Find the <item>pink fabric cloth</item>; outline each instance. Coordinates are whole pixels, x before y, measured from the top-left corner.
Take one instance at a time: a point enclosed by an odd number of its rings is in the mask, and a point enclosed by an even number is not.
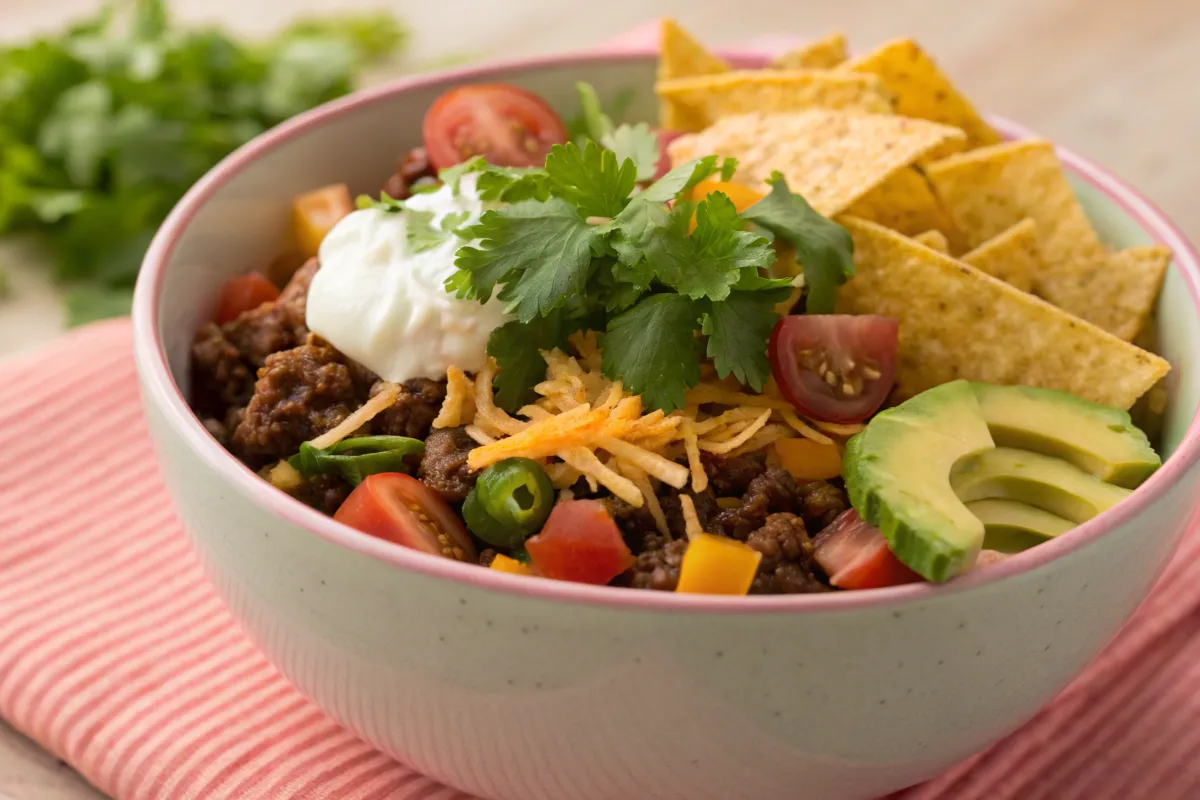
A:
[[[188,798],[391,800],[466,800],[466,795],[439,785],[382,755],[340,728],[296,692],[245,638],[202,575],[161,483],[138,403],[128,320],[82,328],[41,350],[0,364],[0,440],[7,448],[0,470],[5,496],[0,508],[0,716],[69,763],[103,791],[121,800],[181,800]],[[1200,798],[1200,680],[1200,535],[1191,535],[1154,593],[1099,660],[1039,716],[1011,737],[926,784],[900,793],[893,800],[1085,800]]]

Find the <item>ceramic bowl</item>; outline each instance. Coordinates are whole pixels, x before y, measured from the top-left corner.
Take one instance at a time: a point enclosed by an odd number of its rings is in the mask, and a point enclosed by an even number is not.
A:
[[[1050,543],[943,586],[925,585],[826,595],[722,598],[655,593],[523,578],[437,558],[365,536],[275,491],[222,449],[206,432],[186,404],[189,342],[196,328],[211,315],[221,280],[267,263],[282,245],[292,196],[327,183],[348,182],[354,191],[375,191],[403,151],[419,142],[422,114],[439,92],[462,82],[509,81],[540,93],[565,114],[574,113],[574,81],[588,80],[606,97],[634,88],[633,118],[654,119],[652,52],[528,59],[404,80],[322,107],[258,138],[213,170],[180,202],[153,243],[138,284],[133,323],[146,413],[178,511],[223,598],[254,641],[303,693],[356,734],[420,771],[476,796],[509,800],[756,800],[760,798],[869,798],[921,781],[994,742],[1029,718],[1084,668],[1145,597],[1196,505],[1200,433],[1194,421],[1200,386],[1196,347],[1200,339],[1200,270],[1194,250],[1167,219],[1124,183],[1066,150],[1060,152],[1079,196],[1105,240],[1115,247],[1162,241],[1176,253],[1158,309],[1162,352],[1174,365],[1163,443],[1167,464],[1120,506]],[[1007,136],[1028,135],[1014,124],[994,120]]]

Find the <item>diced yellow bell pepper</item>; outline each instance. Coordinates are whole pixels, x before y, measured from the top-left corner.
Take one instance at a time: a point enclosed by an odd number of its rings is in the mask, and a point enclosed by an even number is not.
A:
[[[702,534],[690,542],[683,558],[677,592],[703,594],[746,595],[753,581],[761,558],[761,553],[745,544],[729,538],[707,534]]]
[[[840,449],[836,443],[825,444],[805,438],[794,438],[775,441],[774,446],[781,466],[799,480],[813,480],[834,478],[841,475],[842,461]]]
[[[296,197],[293,202],[293,229],[296,242],[302,255],[307,259],[316,256],[322,241],[332,228],[342,219],[353,211],[354,207],[348,186],[344,184],[336,184]]]
[[[534,574],[530,566],[508,556],[501,554],[497,554],[489,567],[494,570],[511,574],[531,576]]]

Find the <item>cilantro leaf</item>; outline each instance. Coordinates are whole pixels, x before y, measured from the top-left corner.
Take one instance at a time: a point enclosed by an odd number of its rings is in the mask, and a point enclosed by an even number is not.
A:
[[[446,241],[448,235],[439,228],[433,225],[434,212],[408,209],[404,213],[405,230],[408,246],[413,253],[420,253],[436,247]]]
[[[610,320],[602,340],[602,372],[612,380],[621,379],[629,392],[641,394],[647,407],[668,412],[684,406],[684,392],[699,381],[699,361],[696,349],[697,307],[684,295],[665,293],[645,297],[630,309]]]
[[[815,211],[802,197],[791,192],[781,174],[775,172],[768,182],[772,188],[770,194],[743,212],[742,218],[753,222],[788,242],[795,248],[797,259],[802,266],[805,280],[807,313],[833,313],[837,288],[854,274],[852,238],[846,229]]]
[[[581,113],[578,125],[579,131],[578,137],[573,137],[580,145],[585,144],[580,139],[585,137],[598,142],[608,135],[612,133],[613,125],[609,116],[603,111],[598,94],[591,84],[581,81],[576,83],[576,89],[579,97]]]
[[[719,156],[710,155],[686,163],[674,168],[636,197],[635,201],[642,203],[663,203],[671,201],[690,190],[699,183],[715,174],[721,174],[723,181],[731,178],[736,165],[736,159],[727,159],[721,164]]]
[[[593,255],[601,246],[598,231],[583,219],[577,207],[559,198],[552,198],[545,202],[526,200],[501,209],[485,212],[477,224],[460,230],[459,235],[466,239],[481,239],[479,246],[464,246],[457,251],[455,264],[460,271],[447,280],[447,288],[455,290],[459,297],[470,296],[486,302],[498,284],[505,284],[499,296],[522,322],[528,322],[563,304],[568,297],[582,292],[588,277]],[[459,276],[469,272],[469,279]]]
[[[621,212],[637,181],[637,168],[631,161],[619,162],[612,151],[603,149],[593,141],[588,141],[582,150],[573,143],[554,146],[546,159],[546,172],[549,178],[549,188],[552,195],[576,206],[585,217],[613,217]]]
[[[571,332],[561,313],[557,311],[547,316],[535,319],[525,324],[514,319],[491,332],[487,347],[488,354],[495,359],[500,369],[494,381],[495,398],[497,405],[512,413],[526,403],[533,386],[546,378],[546,363],[540,352],[563,346]]]
[[[629,160],[635,164],[639,181],[650,181],[657,173],[660,156],[659,139],[656,132],[652,130],[648,124],[643,122],[635,125],[623,124],[600,139],[600,143],[615,153],[618,160],[622,162]]]
[[[774,250],[763,237],[742,230],[742,223],[733,204],[725,194],[716,191],[695,207],[696,227],[692,235],[686,235],[691,213],[690,204],[681,204],[671,211],[669,225],[648,239],[645,258],[659,281],[694,299],[721,300],[728,296],[732,286],[738,282],[743,272],[749,271],[756,275],[759,269],[768,267],[774,260]]]
[[[478,173],[476,189],[483,201],[517,202],[528,199],[544,200],[549,196],[546,171],[542,168],[505,167],[489,164],[481,155],[443,170],[439,174],[439,181],[452,187],[456,195],[462,177],[469,173]]]
[[[714,360],[719,378],[725,378],[732,374],[740,383],[749,385],[759,392],[772,373],[767,354],[767,344],[773,328],[779,317],[773,309],[774,305],[787,298],[787,292],[776,289],[771,291],[734,291],[723,301],[709,304],[704,321],[703,332],[708,335],[707,354]]]

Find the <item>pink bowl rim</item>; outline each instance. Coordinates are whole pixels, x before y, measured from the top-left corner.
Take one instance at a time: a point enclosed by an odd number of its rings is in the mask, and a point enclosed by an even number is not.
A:
[[[200,458],[249,499],[281,519],[337,545],[406,570],[487,590],[549,601],[660,612],[734,614],[844,612],[925,601],[981,587],[1047,566],[1053,560],[1092,544],[1115,527],[1132,521],[1177,484],[1200,457],[1200,410],[1194,415],[1176,452],[1139,489],[1117,507],[1055,539],[988,568],[939,585],[917,584],[881,589],[820,594],[730,597],[678,594],[593,586],[511,575],[422,553],[374,538],[342,524],[269,486],[216,442],[192,412],[171,375],[158,329],[158,304],[167,262],[188,225],[211,196],[248,164],[283,143],[341,115],[375,103],[391,101],[409,91],[446,84],[494,80],[502,73],[658,57],[654,48],[635,47],[514,59],[414,76],[367,89],[300,115],[261,135],[229,156],[195,184],[165,220],[147,253],[137,285],[132,313],[135,351],[147,402],[152,402]],[[1110,199],[1155,240],[1169,247],[1197,312],[1200,316],[1200,255],[1175,224],[1136,189],[1090,161],[1063,147],[1055,148],[1068,169]],[[1031,130],[993,115],[989,120],[1008,139],[1034,138]],[[759,51],[727,51],[724,55],[739,66],[760,66],[766,57]]]

